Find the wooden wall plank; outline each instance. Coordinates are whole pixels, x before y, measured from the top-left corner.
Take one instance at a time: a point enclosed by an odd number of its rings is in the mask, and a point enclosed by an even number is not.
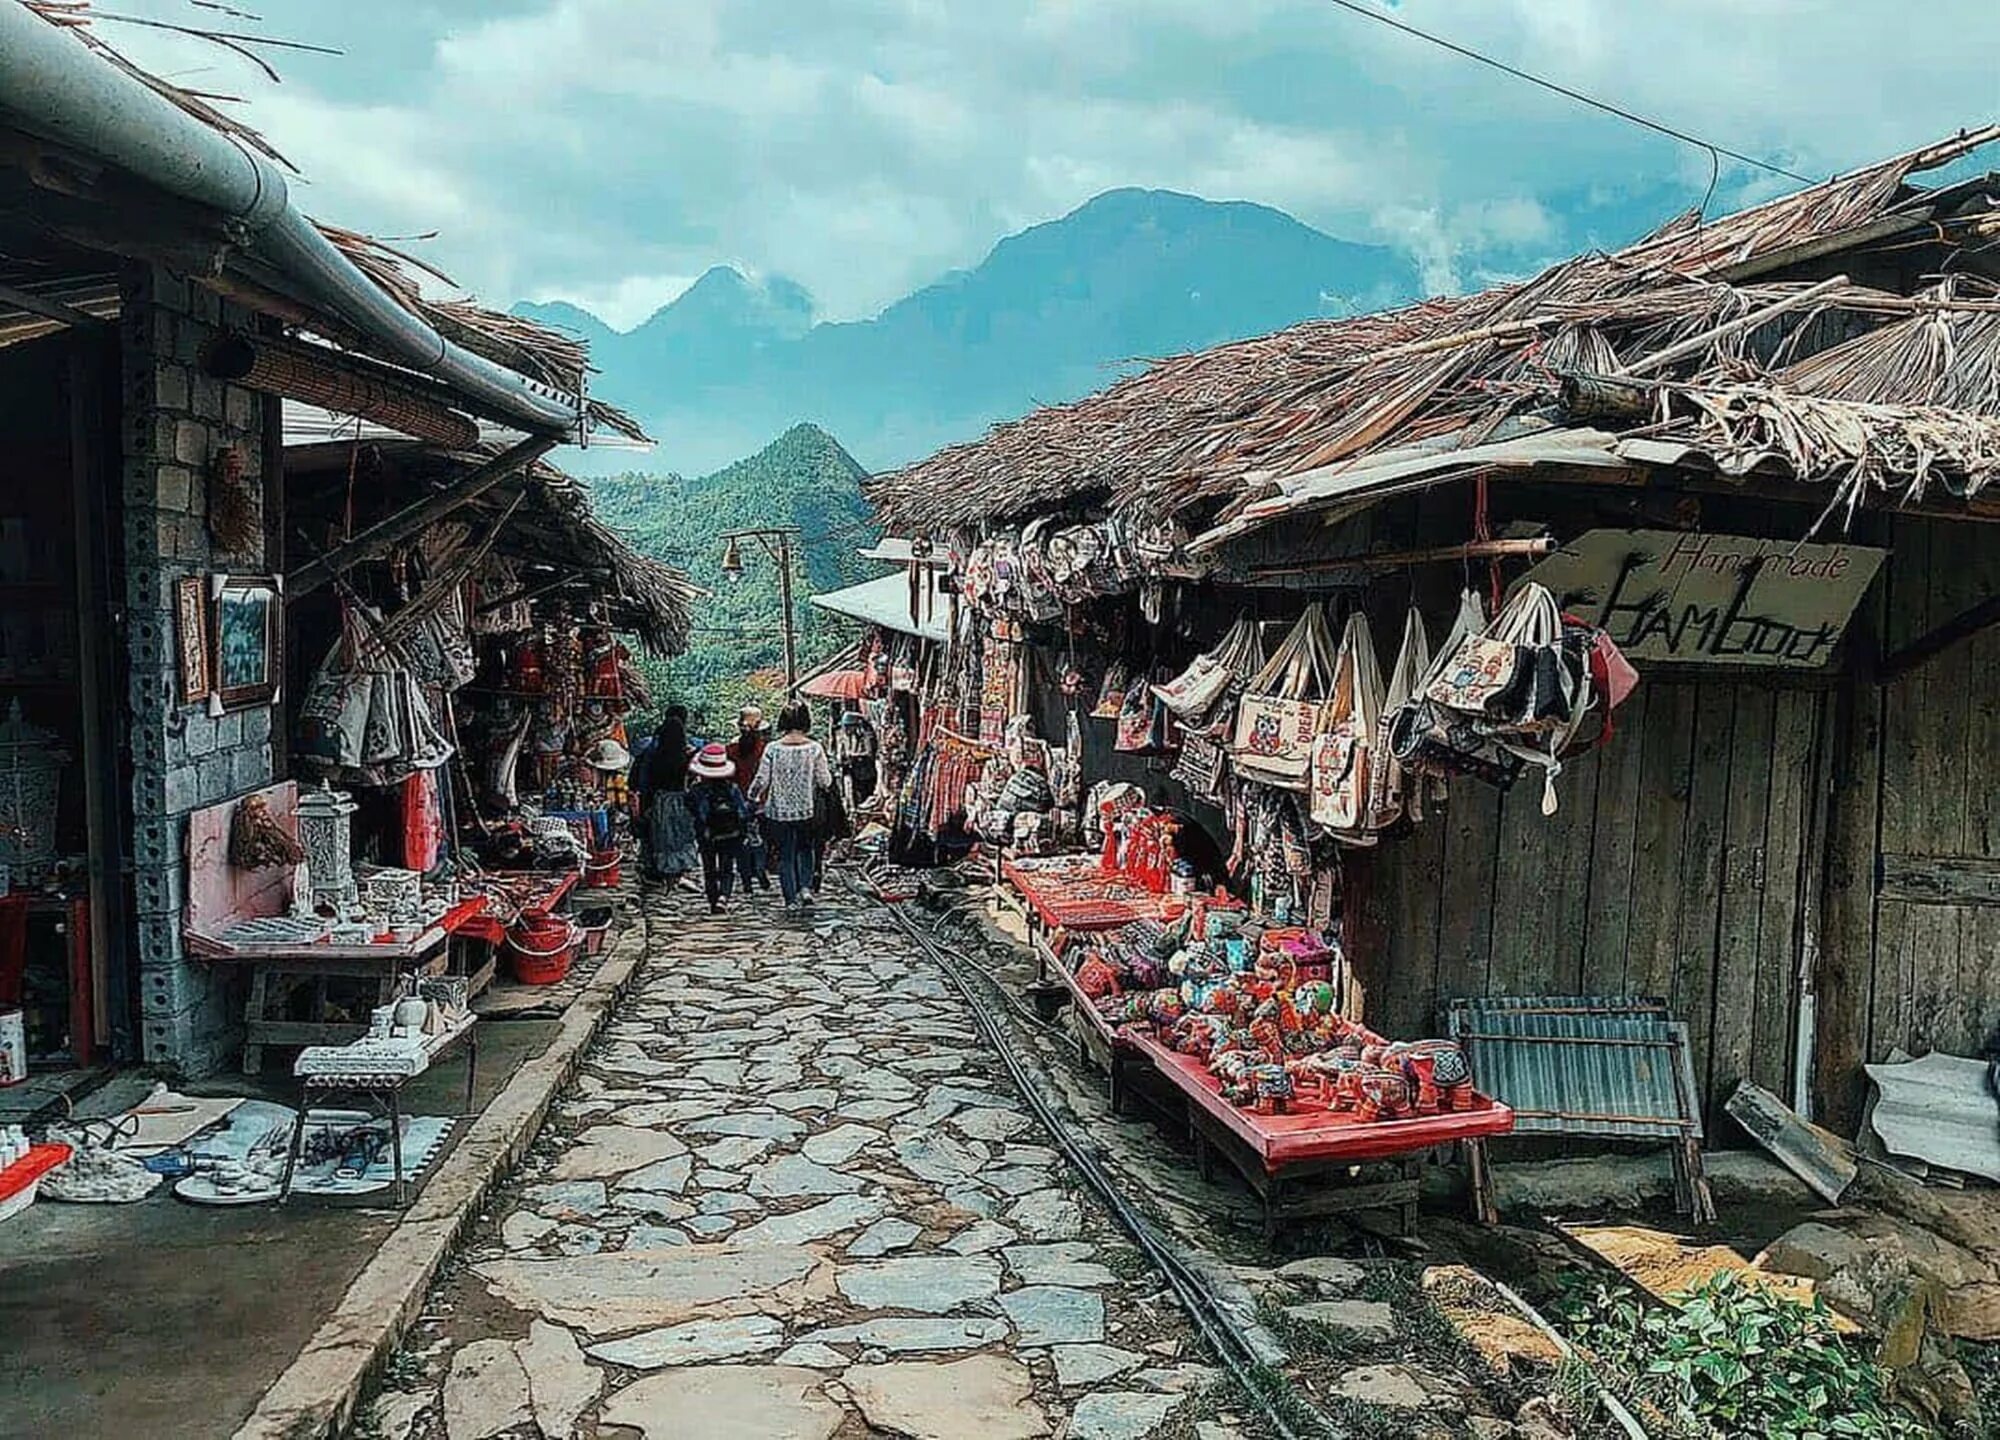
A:
[[[1584,993],[1627,994],[1626,954],[1634,895],[1634,861],[1641,810],[1642,759],[1645,751],[1647,709],[1652,703],[1653,688],[1642,683],[1618,712],[1616,733],[1599,755],[1595,804],[1579,987]]]
[[[1898,677],[1883,687],[1883,710],[1880,812],[1876,852],[1923,852],[1936,776],[1931,771],[1937,757],[1926,753],[1930,669],[1925,667]],[[1901,902],[1878,902],[1867,1060],[1880,1061],[1893,1047],[1908,1047],[1915,1015],[1916,956],[1912,948],[1909,907]],[[1884,607],[1884,644],[1890,650],[1921,636],[1929,626],[1933,525],[1918,519],[1898,518],[1893,525],[1894,544]]]
[[[1504,798],[1495,882],[1491,966],[1494,988],[1504,994],[1565,994],[1578,986],[1595,806],[1596,758],[1588,755],[1569,763],[1555,779],[1559,807],[1553,817],[1542,814],[1544,787],[1541,772],[1531,767]]]
[[[1666,998],[1672,989],[1678,951],[1677,923],[1681,865],[1686,833],[1686,807],[1692,784],[1694,724],[1698,687],[1690,682],[1657,682],[1649,699],[1642,740],[1641,774],[1630,899],[1625,991],[1633,995]]]
[[[1995,717],[2000,717],[2000,626],[1974,636],[1955,651],[1940,655],[1933,663],[1949,667],[1967,682],[1970,722],[1964,736],[1963,771],[1967,799],[1959,854],[1992,862],[2000,861],[2000,735],[1995,734]],[[1968,906],[1960,910],[1960,956],[1957,986],[1967,1003],[1966,1032],[1975,1047],[1982,1047],[2000,1028],[2000,908]],[[2000,594],[2000,537],[1984,535],[1967,568],[1982,594]]]
[[[1445,831],[1444,862],[1439,876],[1438,969],[1441,997],[1487,994],[1501,795],[1490,787],[1462,777],[1452,782],[1448,806],[1438,821]]]
[[[1383,902],[1387,964],[1378,982],[1383,1034],[1415,1037],[1436,1033],[1439,1007],[1438,926],[1447,829],[1444,812],[1383,841],[1373,863]]]
[[[1735,712],[1726,759],[1728,773],[1723,834],[1706,1092],[1719,1103],[1750,1073],[1765,886],[1770,882],[1767,871],[1776,693],[1765,687],[1747,684],[1734,687]]]
[[[1676,1014],[1687,1022],[1697,1082],[1708,1076],[1713,1037],[1713,1010],[1719,919],[1718,899],[1722,885],[1729,789],[1729,758],[1735,719],[1735,684],[1701,681],[1697,686],[1691,780],[1675,910],[1674,967],[1669,996]],[[1719,1113],[1720,1099],[1705,1089],[1705,1102],[1711,1113]]]
[[[1884,695],[1862,678],[1851,681],[1834,695],[1826,846],[1823,864],[1823,903],[1813,980],[1816,1006],[1812,1088],[1814,1118],[1841,1134],[1853,1134],[1859,1124],[1864,1088],[1863,1065],[1869,1045],[1876,943],[1875,859],[1881,798]],[[1857,612],[1848,642],[1863,664],[1879,649],[1885,621],[1887,580],[1902,564],[1892,553],[1886,571]]]
[[[1753,1009],[1750,1075],[1755,1082],[1783,1097],[1790,1098],[1798,997],[1797,986],[1801,917],[1806,887],[1817,880],[1808,856],[1808,826],[1822,771],[1818,747],[1830,733],[1821,720],[1829,702],[1825,694],[1791,690],[1777,694],[1770,765],[1770,795]]]

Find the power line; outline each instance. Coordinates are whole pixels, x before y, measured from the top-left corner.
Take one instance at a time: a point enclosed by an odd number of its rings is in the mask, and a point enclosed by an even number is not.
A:
[[[1330,0],[1326,2],[1552,92],[1669,137],[1768,172],[1811,185],[1820,183],[1812,178],[1751,155],[1715,143],[1527,71],[1411,25],[1354,0]]]

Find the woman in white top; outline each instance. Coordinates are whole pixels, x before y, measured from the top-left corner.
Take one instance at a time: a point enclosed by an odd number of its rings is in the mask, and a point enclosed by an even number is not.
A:
[[[761,805],[776,844],[780,888],[787,910],[812,902],[813,856],[812,833],[818,791],[831,788],[834,779],[825,749],[810,736],[811,712],[803,703],[792,702],[780,713],[778,738],[764,749],[750,795]]]

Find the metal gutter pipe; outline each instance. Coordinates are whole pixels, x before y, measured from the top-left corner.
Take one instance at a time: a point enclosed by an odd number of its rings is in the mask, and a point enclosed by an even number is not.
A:
[[[20,129],[134,174],[176,197],[221,212],[242,226],[249,248],[293,282],[308,300],[370,339],[386,358],[430,376],[537,433],[576,433],[580,399],[488,360],[448,340],[368,279],[291,204],[288,187],[278,168],[237,139],[206,124],[14,0],[0,0],[0,118]]]

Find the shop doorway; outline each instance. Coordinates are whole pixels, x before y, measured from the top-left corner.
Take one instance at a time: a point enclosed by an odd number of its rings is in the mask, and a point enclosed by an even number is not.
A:
[[[0,423],[8,437],[0,483],[0,867],[0,1038],[15,1069],[26,1063],[27,1082],[0,1090],[0,1112],[35,1109],[86,1080],[104,1062],[130,1052],[131,1029],[125,968],[125,781],[120,764],[118,685],[124,671],[111,606],[120,546],[118,505],[110,487],[118,469],[114,339],[108,331],[62,331],[0,348]]]

